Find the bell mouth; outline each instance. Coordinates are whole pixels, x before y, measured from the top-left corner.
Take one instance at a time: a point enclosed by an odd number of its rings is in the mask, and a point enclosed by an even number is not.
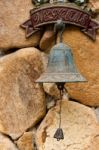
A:
[[[87,82],[87,81],[81,74],[77,73],[71,73],[73,74],[69,73],[64,73],[66,74],[60,73],[46,73],[42,74],[40,78],[39,78],[34,82],[39,83],[49,83],[64,82],[68,83],[79,82]]]

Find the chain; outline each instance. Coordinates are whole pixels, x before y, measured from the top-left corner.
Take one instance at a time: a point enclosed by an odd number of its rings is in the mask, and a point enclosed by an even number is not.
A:
[[[61,128],[61,120],[62,116],[61,118],[62,108],[62,102],[63,92],[64,91],[60,90],[60,104],[59,117],[59,128]]]

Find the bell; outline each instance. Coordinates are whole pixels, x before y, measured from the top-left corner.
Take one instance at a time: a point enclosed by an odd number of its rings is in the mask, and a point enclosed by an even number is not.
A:
[[[52,83],[52,82],[56,83],[58,90],[59,88],[60,94],[60,101],[59,118],[59,127],[56,131],[54,135],[54,139],[55,137],[58,141],[65,138],[64,137],[63,131],[61,127],[61,118],[62,104],[62,100],[64,89],[67,93],[65,86],[64,86],[66,82],[83,82],[87,80],[81,75],[77,69],[75,64],[73,58],[72,52],[70,47],[62,43],[62,34],[65,28],[64,22],[61,20],[57,20],[57,22],[54,27],[54,32],[57,33],[57,31],[60,31],[60,43],[56,44],[56,39],[55,41],[55,45],[51,50],[48,60],[48,63],[46,71],[36,80],[36,82],[43,83]]]
[[[66,45],[61,42],[61,43],[56,44],[51,50],[48,60],[48,65],[46,71],[40,76],[41,77],[37,79],[36,82],[41,82],[41,83],[45,82],[46,83],[50,83],[55,82],[53,83],[72,82],[83,82],[87,80],[81,75],[77,69],[75,64],[73,58],[72,52],[70,47]]]

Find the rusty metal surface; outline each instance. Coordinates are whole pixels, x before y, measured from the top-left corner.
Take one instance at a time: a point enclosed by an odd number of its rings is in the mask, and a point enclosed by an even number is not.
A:
[[[51,50],[48,61],[48,65],[46,70],[40,77],[36,82],[48,82],[46,83],[51,82],[49,83],[53,82],[55,83],[58,82],[83,82],[87,80],[81,75],[77,69],[73,59],[73,54],[72,56],[71,48],[66,45],[62,43],[58,43],[60,44],[56,44]]]
[[[30,19],[24,22],[21,26],[22,28],[26,29],[26,37],[29,37],[34,33],[41,29],[43,25],[52,24],[56,23],[57,20],[62,19],[64,23],[69,24],[71,24],[80,27],[84,33],[94,40],[95,40],[96,36],[96,30],[99,29],[99,23],[91,19],[91,15],[85,11],[76,7],[71,6],[71,7],[64,3],[65,4],[59,4],[61,3],[57,4],[56,4],[44,6],[37,8],[34,9],[30,11]]]

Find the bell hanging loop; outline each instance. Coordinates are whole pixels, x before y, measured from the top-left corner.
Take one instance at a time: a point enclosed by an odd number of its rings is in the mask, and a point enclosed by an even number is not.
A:
[[[62,35],[65,29],[65,23],[61,20],[63,19],[59,19],[59,21],[58,19],[54,26],[54,32],[56,35],[55,43],[56,45],[57,37],[58,33],[59,33],[60,43],[62,42]]]

